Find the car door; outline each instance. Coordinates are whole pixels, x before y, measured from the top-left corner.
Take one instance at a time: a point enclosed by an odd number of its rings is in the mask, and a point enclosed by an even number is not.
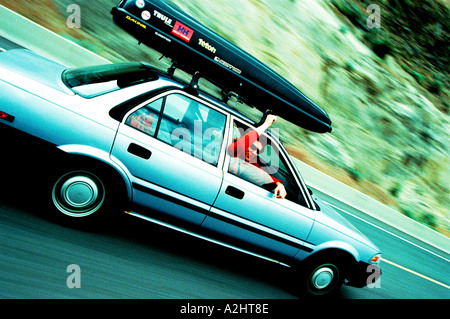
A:
[[[133,203],[152,209],[193,224],[201,224],[217,196],[222,182],[223,174],[222,168],[224,148],[222,144],[225,132],[227,116],[215,107],[206,104],[182,91],[174,91],[169,93],[165,93],[142,103],[130,110],[125,116],[118,129],[117,134],[111,153],[112,159],[123,164],[130,173],[133,187]]]
[[[201,226],[205,228],[236,239],[255,248],[273,252],[288,257],[293,257],[301,249],[307,249],[303,245],[309,234],[314,221],[314,210],[309,206],[305,188],[299,185],[299,178],[291,165],[282,149],[278,148],[276,141],[264,134],[267,139],[265,151],[259,155],[266,163],[264,170],[283,182],[288,192],[287,199],[274,198],[273,190],[265,189],[266,185],[261,186],[235,173],[232,168],[234,158],[228,154],[224,166],[224,180],[218,196],[210,213]],[[234,119],[233,129],[229,131],[233,136],[234,140],[243,134],[243,124]]]

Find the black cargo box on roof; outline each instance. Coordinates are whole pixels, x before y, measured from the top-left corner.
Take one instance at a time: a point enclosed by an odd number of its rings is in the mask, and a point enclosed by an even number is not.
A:
[[[171,59],[176,63],[176,67],[192,74],[199,72],[202,77],[214,83],[226,91],[233,92],[244,98],[246,103],[257,108],[263,112],[267,109],[273,110],[276,114],[289,121],[306,129],[320,133],[331,132],[331,121],[326,112],[288,81],[269,67],[180,10],[175,8],[161,0],[125,0],[111,10],[115,23],[141,42],[160,52]]]

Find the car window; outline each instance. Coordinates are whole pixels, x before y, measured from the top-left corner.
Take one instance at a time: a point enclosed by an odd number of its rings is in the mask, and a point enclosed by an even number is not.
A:
[[[274,182],[278,180],[282,182],[286,188],[287,194],[286,199],[296,202],[308,208],[307,202],[300,191],[298,184],[281,151],[275,142],[265,134],[261,135],[258,140],[262,143],[262,148],[256,151],[257,155],[254,159],[246,153],[242,154],[239,149],[236,153],[236,147],[250,148],[254,146],[244,142],[245,138],[252,134],[252,128],[235,120],[233,132],[233,139],[232,143],[228,148],[228,153],[230,156],[230,161],[228,171],[233,174],[252,183],[271,191],[275,188]]]
[[[162,107],[163,97],[138,109],[128,116],[125,122],[126,124],[135,128],[151,136],[155,135],[160,112]]]
[[[154,68],[147,64],[138,62],[133,62],[129,63],[125,63],[109,64],[76,68],[70,68],[64,71],[62,75],[62,79],[66,86],[70,88],[75,93],[86,98],[90,98],[124,88],[141,83],[157,80],[159,77]]]
[[[226,119],[225,115],[199,102],[181,94],[171,94],[166,97],[162,115],[158,130],[156,135],[157,139],[169,144],[182,151],[211,164],[217,165],[224,134]]]

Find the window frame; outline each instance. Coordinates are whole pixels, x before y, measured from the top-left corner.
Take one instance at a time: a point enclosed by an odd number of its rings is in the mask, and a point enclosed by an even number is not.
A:
[[[301,194],[304,198],[307,206],[302,205],[296,200],[289,200],[303,207],[313,210],[317,210],[317,208],[309,193],[308,189],[295,165],[292,162],[289,156],[279,140],[273,136],[270,132],[264,132],[263,134],[270,142],[273,148],[275,146],[278,151],[279,156],[284,162],[287,169],[288,169],[299,189],[299,195]],[[249,127],[251,129],[255,129],[254,125],[234,115],[231,115],[230,120],[230,129],[228,135],[227,148],[233,141],[233,127],[235,121],[239,122],[244,125]],[[230,162],[232,156],[227,152],[225,159],[224,166],[224,172],[235,176],[257,187],[264,188],[228,171],[229,166]]]

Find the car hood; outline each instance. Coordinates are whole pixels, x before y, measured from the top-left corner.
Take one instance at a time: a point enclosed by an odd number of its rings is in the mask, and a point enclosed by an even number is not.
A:
[[[70,92],[62,81],[61,76],[62,73],[67,67],[38,55],[27,49],[13,49],[0,53],[0,66],[6,69],[26,77],[62,92],[66,93]]]

